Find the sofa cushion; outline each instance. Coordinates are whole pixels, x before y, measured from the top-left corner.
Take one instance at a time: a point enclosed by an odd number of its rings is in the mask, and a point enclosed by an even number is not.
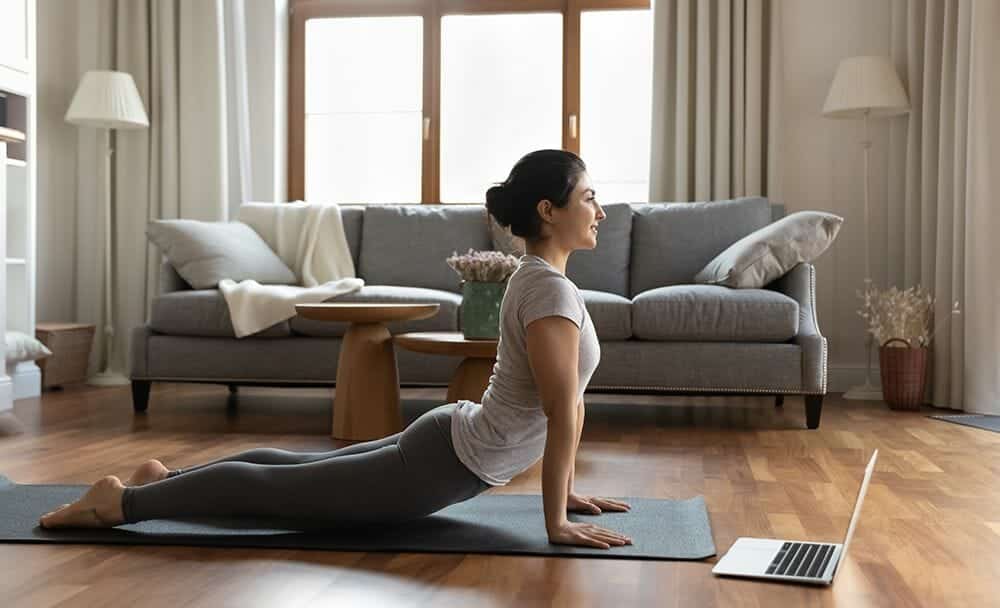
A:
[[[679,341],[730,341],[781,342],[791,339],[798,333],[799,304],[793,299],[776,291],[763,289],[733,289],[711,285],[677,285],[652,289],[637,295],[632,302],[632,332],[635,337],[642,340]]]
[[[154,331],[162,334],[212,337],[235,337],[234,331],[228,307],[220,291],[215,289],[176,291],[155,296],[152,303],[149,327]],[[255,338],[289,337],[290,333],[289,324],[285,320],[251,336]]]
[[[631,337],[631,301],[619,295],[600,291],[581,289],[580,292],[584,300],[586,308],[592,319],[598,338],[602,340],[625,340]]]
[[[492,244],[484,205],[371,205],[366,208],[363,220],[359,272],[367,284],[417,287],[460,292],[460,278],[446,263],[446,258],[456,252],[464,253],[469,249],[492,250]]]
[[[632,225],[632,206],[628,204],[611,204],[603,207],[607,217],[599,224],[597,246],[592,250],[576,250],[568,258],[566,275],[581,289],[601,291],[625,297],[629,296],[628,289]]]
[[[359,261],[361,246],[362,230],[365,207],[364,205],[349,205],[345,204],[340,206],[342,224],[344,228],[345,235],[355,268],[356,270],[359,266]]]
[[[328,302],[414,303],[440,303],[438,314],[426,319],[392,322],[385,324],[392,334],[420,331],[457,331],[462,296],[448,291],[422,288],[384,285],[365,285],[360,290],[328,300]],[[318,321],[296,316],[290,322],[292,333],[316,337],[337,337],[345,335],[349,323]]]
[[[657,287],[689,283],[704,266],[721,252],[741,238],[768,224],[771,220],[772,211],[767,199],[757,197],[722,201],[695,203],[658,203],[634,205],[631,248],[630,278],[629,289],[632,296]]]
[[[492,215],[487,212],[486,216],[491,237],[493,250],[517,257],[523,256],[526,251],[526,245],[523,238],[513,235],[509,227],[504,227],[500,225]]]
[[[695,282],[739,288],[760,288],[782,276],[798,264],[811,262],[830,246],[838,234],[843,218],[833,214],[815,211],[801,211],[778,220],[744,237],[723,251],[705,266],[695,277]]]
[[[181,277],[195,289],[213,289],[223,278],[238,281],[252,279],[264,284],[297,284],[296,276],[270,248],[266,242],[249,226],[240,222],[208,222],[181,219],[177,220],[154,220],[148,224],[147,235],[176,269]]]

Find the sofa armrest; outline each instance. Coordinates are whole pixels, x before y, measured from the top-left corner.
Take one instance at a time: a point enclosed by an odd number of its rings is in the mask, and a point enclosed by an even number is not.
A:
[[[783,276],[772,283],[769,287],[794,299],[799,305],[799,326],[798,333],[792,341],[801,347],[803,356],[802,369],[802,388],[804,393],[823,394],[827,393],[827,340],[820,332],[816,313],[815,278],[815,267],[808,263],[800,263]]]
[[[175,268],[164,258],[161,263],[159,275],[159,294],[162,294],[185,290],[190,290],[191,288],[177,272]]]

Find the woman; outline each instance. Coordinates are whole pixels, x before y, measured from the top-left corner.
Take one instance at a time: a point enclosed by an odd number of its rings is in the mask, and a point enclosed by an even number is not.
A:
[[[264,447],[189,469],[169,470],[156,459],[142,464],[124,484],[114,475],[99,480],[78,501],[41,516],[42,527],[105,527],[157,518],[224,515],[292,518],[306,528],[362,523],[393,523],[419,518],[475,496],[492,486],[501,486],[543,457],[542,487],[546,530],[551,543],[608,548],[632,543],[626,536],[590,523],[569,522],[567,512],[627,511],[630,505],[613,499],[580,496],[573,491],[574,463],[584,419],[583,392],[599,360],[600,350],[593,324],[577,288],[564,274],[571,251],[596,247],[598,223],[605,218],[582,160],[570,152],[542,149],[519,159],[506,181],[487,190],[487,208],[495,219],[526,240],[526,252],[509,280],[501,308],[501,335],[495,367],[481,404],[466,401],[445,405],[423,414],[402,433],[326,453],[298,453]]]

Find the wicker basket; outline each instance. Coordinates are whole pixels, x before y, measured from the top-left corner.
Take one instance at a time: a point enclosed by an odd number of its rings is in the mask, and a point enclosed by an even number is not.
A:
[[[928,357],[928,349],[924,347],[911,347],[906,340],[899,338],[892,338],[880,346],[880,367],[884,400],[892,410],[919,410],[924,398]],[[906,343],[906,348],[888,346],[894,342]]]
[[[89,360],[95,329],[94,325],[63,323],[41,323],[36,326],[36,337],[52,351],[53,355],[37,362],[42,372],[42,388],[56,387],[68,383],[84,381],[87,377]]]

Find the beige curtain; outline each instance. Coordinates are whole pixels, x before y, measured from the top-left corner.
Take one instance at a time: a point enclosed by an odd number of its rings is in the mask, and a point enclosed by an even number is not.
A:
[[[96,65],[81,62],[83,70],[107,66],[133,75],[150,119],[149,129],[114,132],[116,151],[113,165],[115,205],[116,292],[114,304],[115,338],[112,368],[127,371],[129,335],[132,329],[145,323],[150,303],[157,292],[161,254],[145,238],[147,222],[154,219],[226,220],[242,200],[248,133],[241,137],[236,128],[248,129],[245,118],[233,115],[246,109],[245,66],[233,41],[246,45],[242,33],[242,0],[104,0],[93,3],[96,37],[91,44],[99,48]],[[79,184],[80,224],[77,251],[80,265],[100,267],[103,239],[98,196],[94,196],[94,185],[88,177]],[[100,324],[103,296],[100,272],[95,281],[77,292],[77,315]],[[89,151],[104,144],[89,138],[81,140],[80,164],[83,175],[100,174],[99,154],[91,160]],[[98,334],[93,368],[101,367],[102,337]]]
[[[894,119],[890,127],[889,185],[886,233],[888,275],[885,284],[906,287],[921,284],[937,297],[937,328],[933,343],[930,400],[937,406],[1000,414],[1000,279],[996,264],[1000,257],[1000,165],[1000,124],[994,108],[1000,96],[1000,4],[993,0],[895,0],[892,9],[892,55],[907,85],[911,106],[909,117]],[[950,315],[951,307],[958,300],[963,315]]]
[[[765,195],[780,200],[778,159],[781,65],[779,2],[767,0],[659,0],[654,5],[653,113],[651,147],[650,201],[670,201],[714,200],[747,195]]]
[[[146,103],[150,121],[149,130],[118,133],[115,169],[116,181],[118,257],[118,280],[116,368],[126,370],[130,329],[145,323],[149,304],[157,292],[161,253],[146,240],[145,227],[151,219],[228,220],[228,148],[223,8],[221,0],[118,0],[114,47],[115,69],[131,73]]]

